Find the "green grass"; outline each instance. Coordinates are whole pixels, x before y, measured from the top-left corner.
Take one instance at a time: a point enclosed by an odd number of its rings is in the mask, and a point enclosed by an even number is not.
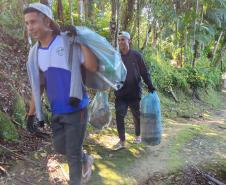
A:
[[[95,161],[94,165],[94,169],[92,177],[90,181],[90,185],[117,185],[121,184],[126,185],[130,185],[136,182],[135,179],[128,174],[128,169],[134,164],[135,160],[143,156],[145,153],[144,144],[135,145],[131,144],[134,137],[132,134],[126,133],[127,141],[127,148],[122,150],[116,151],[112,150],[113,145],[118,141],[117,133],[116,129],[112,128],[105,129],[98,132],[94,130],[89,125],[88,129],[90,133],[83,148],[94,157]],[[62,166],[67,174],[68,172],[68,165],[65,163],[63,163]]]
[[[138,158],[144,155],[144,145],[140,144],[141,145],[132,145],[132,141],[134,137],[133,134],[126,133],[127,143],[127,148],[119,151],[113,151],[112,149],[115,143],[116,144],[118,140],[117,133],[116,129],[112,128],[108,128],[97,133],[90,134],[88,140],[87,145],[85,145],[85,149],[94,156],[95,160],[94,173],[91,180],[91,185],[101,185],[99,184],[110,185],[126,184],[130,185],[133,182],[135,182],[133,178],[128,176],[127,170],[134,162]]]
[[[222,107],[224,104],[224,102],[222,94],[220,91],[214,91],[214,90],[210,88],[210,89],[205,90],[207,91],[201,90],[200,89],[199,94],[203,102],[207,103],[210,106],[215,109],[218,108],[222,108]]]
[[[4,113],[0,111],[0,138],[7,141],[14,141],[18,139],[18,134],[16,129],[14,125],[11,121],[9,117]]]
[[[202,100],[196,100],[194,101],[189,93],[186,94],[180,90],[176,90],[175,93],[179,101],[177,102],[174,100],[170,94],[166,95],[159,92],[158,93],[158,94],[160,98],[161,106],[161,110],[164,117],[174,118],[178,117],[191,118],[195,118],[202,117],[204,112],[208,110],[209,109],[215,109],[222,108],[224,102],[223,98],[222,93],[218,91],[214,91],[213,89],[210,89],[206,90],[199,90],[198,93],[201,99]]]
[[[196,136],[202,132],[205,128],[205,126],[195,125],[188,125],[186,126],[180,131],[179,131],[175,137],[171,138],[170,145],[169,154],[169,158],[168,163],[167,165],[169,169],[173,171],[174,170],[178,169],[183,165],[185,161],[183,157],[183,156],[180,155],[180,150],[185,147],[183,146],[190,141]]]
[[[13,111],[12,118],[17,122],[23,127],[25,127],[25,117],[26,113],[24,100],[18,93],[16,96],[15,102],[13,107]]]

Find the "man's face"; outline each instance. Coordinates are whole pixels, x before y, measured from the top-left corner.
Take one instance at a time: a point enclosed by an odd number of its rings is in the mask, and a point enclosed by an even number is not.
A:
[[[118,39],[119,49],[122,50],[129,49],[129,46],[130,40],[125,37],[122,36],[118,37]]]
[[[25,22],[27,30],[29,35],[31,35],[33,39],[38,40],[43,39],[41,38],[45,37],[46,33],[49,29],[49,21],[46,20],[45,16],[37,12],[33,12],[25,14],[24,19],[25,17]]]

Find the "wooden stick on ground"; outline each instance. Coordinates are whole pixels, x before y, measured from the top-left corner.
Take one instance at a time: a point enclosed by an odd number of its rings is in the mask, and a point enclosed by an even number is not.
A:
[[[0,172],[1,176],[5,175],[3,176],[8,176],[9,175],[6,169],[1,166],[0,167]]]
[[[169,90],[169,91],[176,102],[178,102],[178,97],[177,99],[176,95],[173,90],[171,86]]]
[[[194,168],[203,176],[209,180],[213,182],[218,185],[226,185],[226,184],[209,175],[200,170],[197,166],[193,165],[192,164],[193,168]]]
[[[22,125],[13,119],[11,119],[12,122],[18,126],[22,127]]]
[[[213,182],[218,185],[224,185],[226,184],[213,177],[207,174],[202,174],[207,178],[209,178],[207,179]]]

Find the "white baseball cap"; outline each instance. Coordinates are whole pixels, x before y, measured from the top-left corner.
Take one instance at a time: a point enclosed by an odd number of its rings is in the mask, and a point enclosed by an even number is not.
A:
[[[130,34],[128,32],[124,31],[121,32],[120,31],[118,37],[124,37],[130,40]]]
[[[54,22],[54,19],[52,11],[48,6],[41,3],[32,3],[30,4],[29,4],[27,8],[32,8],[40,12],[45,15]]]

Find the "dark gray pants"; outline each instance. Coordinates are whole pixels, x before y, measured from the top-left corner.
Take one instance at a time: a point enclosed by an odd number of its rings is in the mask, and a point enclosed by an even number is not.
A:
[[[135,126],[135,134],[136,136],[140,136],[140,100],[138,99],[130,100],[116,99],[115,102],[116,119],[117,129],[120,140],[121,141],[125,141],[125,126],[124,119],[127,113],[128,109],[128,107],[130,107],[133,117],[134,124]]]
[[[56,152],[61,154],[66,155],[68,161],[69,169],[70,185],[80,185],[81,183],[82,169],[82,162],[86,162],[86,155],[82,150],[82,145],[84,140],[88,118],[88,113],[87,108],[85,108],[80,111],[72,113],[67,114],[53,115],[52,119],[52,123],[51,127],[53,132],[53,139],[54,147]]]

